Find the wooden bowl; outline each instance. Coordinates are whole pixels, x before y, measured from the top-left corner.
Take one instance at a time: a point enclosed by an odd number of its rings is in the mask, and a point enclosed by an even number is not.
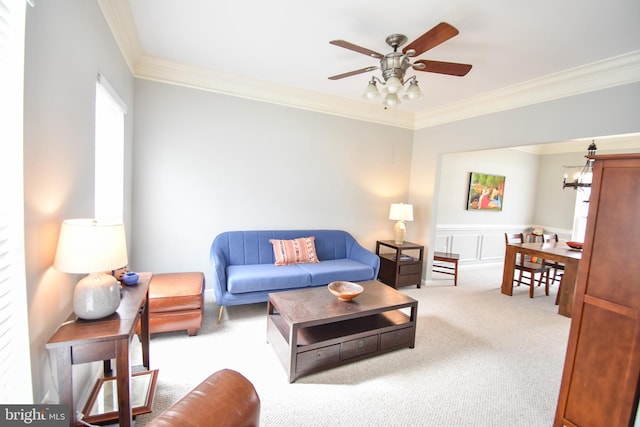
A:
[[[339,299],[343,301],[348,301],[356,297],[362,293],[364,289],[362,286],[352,282],[342,281],[335,281],[328,284],[329,291]]]
[[[569,242],[566,242],[569,247],[573,249],[583,249],[583,243],[579,242],[567,241]]]

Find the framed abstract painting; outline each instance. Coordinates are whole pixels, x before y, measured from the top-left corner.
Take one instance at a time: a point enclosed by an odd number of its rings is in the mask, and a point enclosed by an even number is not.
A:
[[[504,203],[505,176],[471,172],[469,175],[469,185],[466,209],[478,211],[501,211]]]

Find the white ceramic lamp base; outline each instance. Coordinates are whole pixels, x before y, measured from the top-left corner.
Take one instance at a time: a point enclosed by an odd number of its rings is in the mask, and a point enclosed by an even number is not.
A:
[[[404,242],[406,233],[406,226],[404,222],[400,220],[395,223],[394,228],[394,242],[397,244],[401,244]]]
[[[77,316],[82,319],[91,320],[103,318],[112,314],[116,311],[120,303],[120,288],[117,280],[112,276],[105,273],[92,273],[80,280],[77,284],[75,288],[73,301],[74,311]]]

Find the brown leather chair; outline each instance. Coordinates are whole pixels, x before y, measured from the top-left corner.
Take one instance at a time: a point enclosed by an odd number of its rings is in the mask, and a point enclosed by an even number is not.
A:
[[[234,370],[225,369],[216,372],[209,377],[181,399],[148,423],[147,426],[152,427],[259,427],[260,407],[260,399],[252,383],[242,375]]]

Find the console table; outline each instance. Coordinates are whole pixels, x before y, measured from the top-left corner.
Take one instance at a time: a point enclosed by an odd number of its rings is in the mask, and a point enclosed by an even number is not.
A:
[[[384,283],[395,288],[402,286],[415,285],[419,288],[421,287],[424,249],[424,246],[408,242],[397,244],[392,240],[382,240],[376,242],[376,253],[380,259],[380,267],[378,279]],[[381,252],[382,247],[392,248],[394,252]]]
[[[110,368],[111,359],[116,359],[119,423],[120,427],[130,427],[132,423],[132,411],[130,403],[130,387],[131,371],[129,349],[130,341],[135,333],[136,324],[140,319],[143,366],[149,369],[149,317],[147,307],[148,288],[152,273],[139,273],[139,280],[137,285],[123,287],[121,303],[115,313],[103,319],[91,320],[78,319],[74,313],[59,327],[46,344],[46,348],[53,351],[55,357],[60,404],[67,404],[70,409],[69,426],[75,427],[77,422],[73,403],[72,365],[102,360],[106,376]]]

